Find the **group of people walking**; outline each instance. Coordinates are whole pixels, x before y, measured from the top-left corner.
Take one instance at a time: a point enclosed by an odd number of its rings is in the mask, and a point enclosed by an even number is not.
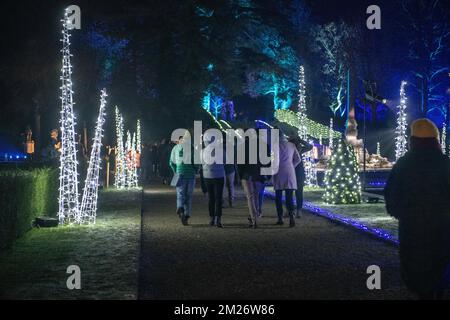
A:
[[[192,199],[197,173],[199,171],[202,191],[208,195],[208,206],[210,218],[210,225],[223,228],[222,219],[222,210],[228,203],[228,207],[233,207],[235,196],[234,191],[235,181],[239,179],[245,193],[249,213],[248,218],[248,225],[252,228],[257,228],[263,213],[263,204],[265,188],[269,181],[272,180],[275,192],[276,207],[278,219],[276,225],[284,225],[284,213],[282,199],[284,193],[290,228],[295,226],[295,218],[301,218],[303,199],[303,189],[305,174],[301,154],[311,150],[312,146],[297,137],[289,139],[280,130],[279,145],[279,170],[272,175],[263,175],[261,169],[270,165],[261,163],[259,158],[256,162],[250,161],[251,154],[250,140],[247,136],[244,140],[245,160],[241,163],[236,163],[236,149],[232,152],[223,147],[223,161],[214,161],[215,157],[214,152],[204,154],[200,165],[196,165],[193,160],[184,162],[184,138],[181,136],[172,150],[169,162],[174,174],[172,185],[176,187],[177,193],[177,212],[183,225],[188,225],[192,212]],[[205,147],[213,143],[225,146],[224,141],[216,141],[214,136],[208,137],[206,132],[204,136]],[[260,154],[261,142],[266,144],[265,149],[270,157],[271,150],[269,142],[258,139],[256,154]],[[228,190],[228,195],[224,202],[224,196]],[[294,192],[296,197],[296,202],[294,205]],[[258,137],[258,129],[255,132]],[[193,155],[193,145],[191,154]]]

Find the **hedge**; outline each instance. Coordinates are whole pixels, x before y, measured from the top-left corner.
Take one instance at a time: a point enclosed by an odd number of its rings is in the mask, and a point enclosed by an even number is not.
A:
[[[54,168],[41,168],[39,169],[12,169],[0,170],[0,248],[4,248],[12,244],[15,239],[19,237],[32,228],[32,224],[36,217],[41,216],[45,216],[56,217],[58,202],[58,170]]]

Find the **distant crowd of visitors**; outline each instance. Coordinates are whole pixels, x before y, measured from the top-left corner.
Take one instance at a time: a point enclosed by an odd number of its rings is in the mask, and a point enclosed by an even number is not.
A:
[[[288,138],[280,131],[279,171],[272,176],[261,174],[261,168],[269,165],[263,165],[258,158],[255,164],[250,162],[250,141],[248,137],[243,140],[246,158],[243,164],[237,162],[236,149],[232,153],[224,147],[223,160],[218,163],[202,159],[201,165],[196,165],[193,160],[189,163],[183,163],[183,146],[184,138],[180,137],[173,145],[166,140],[144,148],[143,163],[143,180],[147,180],[153,175],[159,176],[166,185],[170,183],[176,188],[177,198],[177,212],[183,225],[188,225],[192,212],[192,199],[197,176],[199,173],[201,189],[208,197],[208,204],[211,226],[222,228],[222,209],[226,207],[233,208],[235,196],[235,185],[240,183],[245,193],[249,212],[248,221],[249,227],[256,228],[263,213],[263,205],[265,186],[271,181],[274,187],[278,220],[276,225],[284,225],[284,215],[282,198],[284,193],[290,228],[295,226],[295,218],[300,218],[302,214],[303,196],[303,189],[305,178],[305,173],[301,154],[311,150],[312,146],[298,137]],[[266,143],[265,149],[270,157],[270,142],[260,140],[257,146],[257,154],[262,143]],[[214,142],[214,136],[208,137],[206,132],[204,139],[206,146]],[[294,193],[296,201],[294,204]]]

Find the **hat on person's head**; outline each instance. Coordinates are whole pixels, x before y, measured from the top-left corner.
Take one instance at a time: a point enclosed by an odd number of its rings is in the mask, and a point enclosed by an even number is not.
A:
[[[428,119],[424,118],[416,120],[411,124],[411,136],[419,138],[434,138],[439,139],[439,131],[438,129],[433,122]]]

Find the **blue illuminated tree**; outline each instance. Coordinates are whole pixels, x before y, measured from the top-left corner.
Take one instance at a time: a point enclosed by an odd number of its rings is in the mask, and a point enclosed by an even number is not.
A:
[[[420,0],[402,0],[401,4],[403,11],[408,19],[402,26],[409,39],[408,44],[409,53],[407,57],[414,75],[418,81],[416,88],[421,96],[421,111],[423,115],[441,114],[441,121],[445,117],[446,103],[446,91],[449,85],[449,78],[450,66],[448,58],[450,54],[450,26],[448,22],[450,18],[449,10],[444,1],[435,0],[432,4],[428,1]],[[414,82],[409,82],[414,86]]]

